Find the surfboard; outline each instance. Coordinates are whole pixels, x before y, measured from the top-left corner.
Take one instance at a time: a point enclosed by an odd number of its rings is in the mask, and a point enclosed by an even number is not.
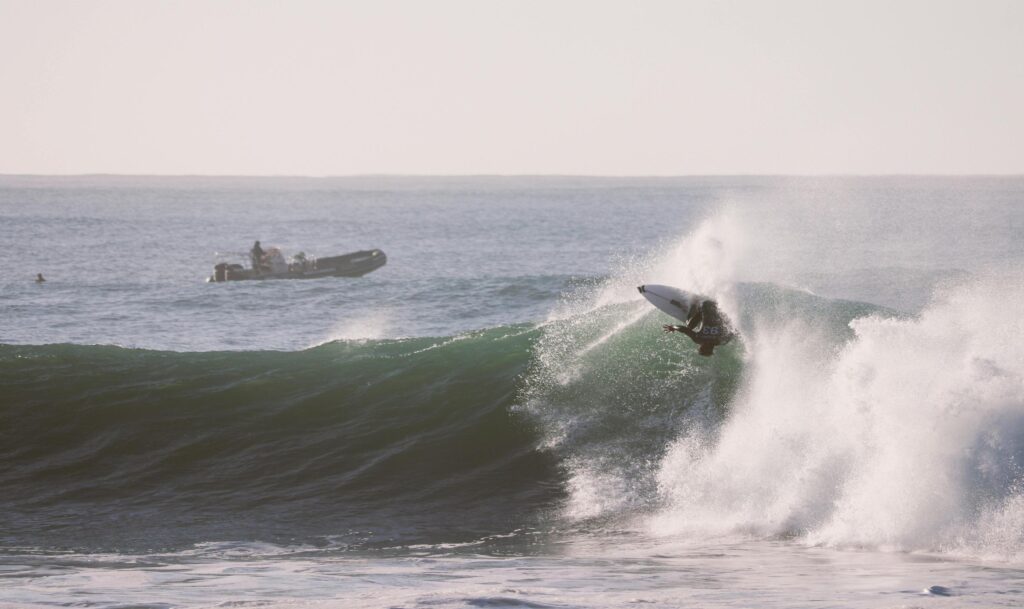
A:
[[[669,286],[654,284],[646,284],[638,287],[638,291],[653,305],[667,314],[685,323],[687,321],[690,308],[693,304],[700,304],[706,298],[697,294]]]

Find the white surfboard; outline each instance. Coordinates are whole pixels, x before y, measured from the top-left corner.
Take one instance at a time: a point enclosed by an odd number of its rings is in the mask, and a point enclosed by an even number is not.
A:
[[[646,284],[638,287],[638,291],[657,308],[671,316],[685,323],[688,319],[688,314],[692,305],[701,303],[706,298],[697,294],[669,286],[654,284]]]

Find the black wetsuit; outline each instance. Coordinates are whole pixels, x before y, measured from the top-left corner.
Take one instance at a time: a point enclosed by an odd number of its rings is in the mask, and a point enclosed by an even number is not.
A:
[[[725,344],[732,340],[733,334],[728,325],[719,312],[716,303],[711,300],[704,300],[699,308],[695,305],[691,307],[686,325],[672,326],[675,330],[685,334],[698,344],[702,346],[706,345],[717,346]]]

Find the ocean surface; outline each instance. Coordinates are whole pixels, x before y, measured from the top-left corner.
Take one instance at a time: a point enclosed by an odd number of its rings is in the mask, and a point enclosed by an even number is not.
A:
[[[212,178],[0,176],[0,607],[190,608],[209,607],[334,608],[832,607],[837,608],[1021,607],[1024,601],[1024,177],[727,177],[651,178],[493,177]],[[243,262],[256,239],[291,255],[330,256],[375,247],[387,252],[388,265],[362,278],[207,283],[217,261]],[[650,306],[635,290],[640,283],[667,283],[716,298],[741,337],[704,359],[688,339],[660,331],[672,319]]]

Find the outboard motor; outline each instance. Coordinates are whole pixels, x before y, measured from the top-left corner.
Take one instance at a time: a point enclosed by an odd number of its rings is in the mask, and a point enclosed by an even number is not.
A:
[[[215,265],[215,269],[214,280],[217,282],[221,282],[226,281],[226,279],[228,264],[223,262]]]

